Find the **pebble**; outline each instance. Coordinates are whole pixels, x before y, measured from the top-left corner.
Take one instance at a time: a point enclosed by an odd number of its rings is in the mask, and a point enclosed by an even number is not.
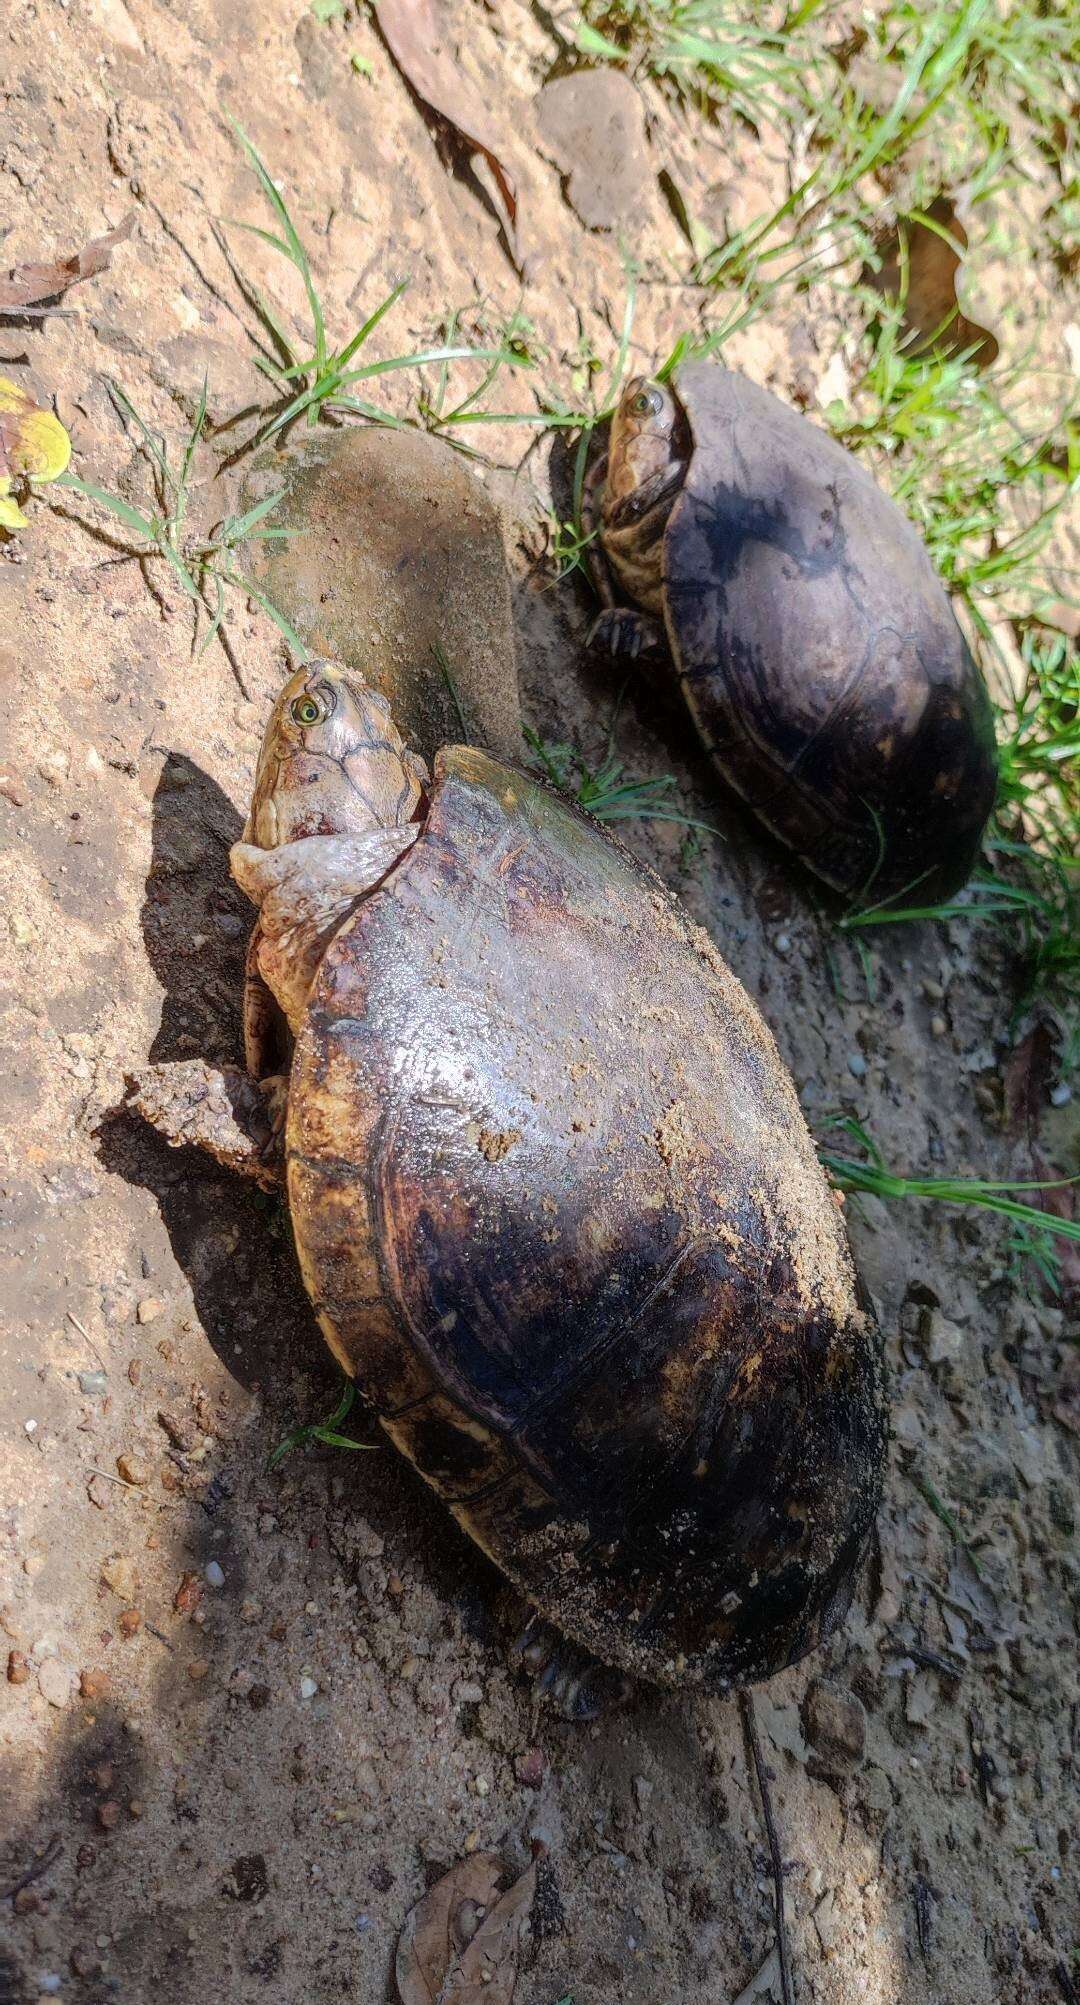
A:
[[[1072,1098],[1072,1086],[1063,1081],[1056,1084],[1050,1091],[1049,1096],[1050,1104],[1055,1107],[1061,1107],[1069,1104]]]
[[[852,1076],[856,1078],[861,1078],[865,1076],[867,1071],[867,1061],[858,1051],[848,1054],[847,1061],[847,1067]]]
[[[187,1675],[192,1682],[199,1682],[207,1677],[210,1667],[209,1662],[204,1658],[195,1658],[187,1665]]]
[[[134,1570],[130,1559],[117,1555],[103,1563],[101,1570],[101,1577],[107,1586],[122,1600],[130,1602],[135,1598],[135,1581]]]
[[[72,1695],[74,1676],[72,1670],[57,1657],[49,1657],[41,1665],[38,1672],[38,1683],[42,1696],[53,1706],[61,1710],[67,1705]]]
[[[217,1589],[223,1588],[225,1584],[225,1574],[220,1564],[215,1560],[211,1560],[206,1566],[204,1571],[207,1584],[211,1587]]]
[[[117,1471],[123,1480],[134,1487],[144,1488],[150,1483],[150,1469],[136,1457],[125,1453],[117,1458]]]
[[[84,1668],[80,1674],[80,1691],[83,1698],[89,1701],[99,1701],[109,1697],[112,1689],[111,1680],[106,1672]]]
[[[121,1633],[126,1639],[130,1639],[138,1633],[142,1625],[142,1617],[140,1611],[135,1608],[129,1608],[122,1611],[118,1619],[118,1627]]]
[[[516,1778],[522,1786],[532,1789],[540,1789],[544,1775],[544,1758],[541,1750],[534,1747],[519,1753],[514,1759],[514,1770]]]
[[[157,1319],[164,1312],[165,1304],[160,1298],[149,1296],[141,1299],[138,1303],[136,1311],[137,1320],[140,1325],[148,1324]]]
[[[318,1681],[309,1675],[301,1676],[299,1687],[300,1700],[309,1701],[317,1695],[318,1689]]]
[[[106,1831],[111,1831],[119,1824],[121,1816],[121,1807],[118,1802],[111,1800],[99,1805],[97,1811],[97,1821],[100,1828]]]
[[[108,1384],[107,1373],[103,1370],[81,1372],[78,1375],[78,1383],[83,1394],[88,1397],[103,1397],[107,1392]]]
[[[456,1702],[460,1704],[479,1704],[483,1702],[484,1696],[484,1690],[482,1686],[472,1681],[459,1678],[453,1688],[453,1695]]]
[[[26,1656],[18,1650],[13,1650],[9,1652],[7,1664],[7,1678],[9,1683],[19,1685],[27,1682],[30,1675],[29,1665]]]
[[[814,1753],[808,1765],[811,1772],[833,1777],[851,1774],[862,1762],[865,1752],[866,1714],[861,1702],[850,1693],[816,1679],[809,1686],[802,1705],[802,1724],[804,1735]]]
[[[773,944],[776,952],[784,956],[790,953],[792,946],[791,936],[785,932],[780,932],[775,936]]]
[[[936,1039],[940,1039],[947,1035],[948,1027],[946,1018],[940,1014],[934,1014],[930,1019],[929,1027],[931,1035]]]

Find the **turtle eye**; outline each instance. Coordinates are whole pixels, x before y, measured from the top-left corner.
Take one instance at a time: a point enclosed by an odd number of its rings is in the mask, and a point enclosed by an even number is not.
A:
[[[291,717],[300,725],[310,727],[326,719],[334,708],[334,700],[330,692],[321,687],[315,690],[308,690],[293,701],[290,707]]]
[[[636,393],[631,401],[630,408],[633,414],[641,417],[656,416],[660,414],[663,408],[663,395],[655,386],[647,386]]]

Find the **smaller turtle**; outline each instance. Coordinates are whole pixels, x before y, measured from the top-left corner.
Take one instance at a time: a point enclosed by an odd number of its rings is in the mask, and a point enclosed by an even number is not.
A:
[[[830,885],[865,906],[915,894],[921,904],[950,894],[969,876],[995,796],[997,775],[992,709],[983,681],[919,536],[851,454],[769,392],[712,362],[683,365],[670,386],[638,376],[628,384],[612,420],[607,452],[590,471],[586,508],[604,558],[595,578],[607,605],[593,629],[593,644],[632,658],[668,660],[715,767],[766,827]]]

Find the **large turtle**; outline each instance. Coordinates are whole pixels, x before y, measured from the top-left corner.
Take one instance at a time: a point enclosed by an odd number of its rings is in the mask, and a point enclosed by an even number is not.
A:
[[[825,881],[863,905],[895,900],[924,904],[954,891],[970,873],[996,792],[995,740],[990,700],[924,546],[904,515],[846,450],[769,392],[713,362],[682,365],[670,386],[638,376],[628,384],[612,419],[607,452],[591,469],[587,506],[603,557],[595,576],[608,605],[594,629],[594,641],[619,655],[667,658],[715,766],[764,824]]]
[[[448,1503],[456,1518],[553,1624],[607,1664],[651,1680],[718,1689],[775,1673],[821,1641],[843,1616],[880,1493],[885,1427],[880,1338],[788,1075],[757,1009],[681,905],[605,831],[545,786],[473,748],[444,747],[430,780],[397,734],[385,700],[339,666],[321,660],[298,670],[283,689],[267,728],[244,839],[232,849],[233,875],[260,908],[248,963],[247,1073],[192,1060],[141,1074],[133,1103],[175,1143],[196,1142],[269,1185],[285,1181],[302,1275],[331,1348],[372,1404],[385,1432]]]

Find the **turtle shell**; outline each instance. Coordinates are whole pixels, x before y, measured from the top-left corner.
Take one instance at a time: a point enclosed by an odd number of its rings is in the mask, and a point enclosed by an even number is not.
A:
[[[907,519],[848,452],[778,398],[734,372],[705,361],[683,367],[675,381],[694,444],[685,482],[668,519],[664,542],[665,611],[671,650],[685,698],[719,770],[764,824],[830,884],[867,904],[917,890],[920,905],[955,890],[969,875],[996,792],[995,738],[989,697],[924,546]]]
[[[330,1345],[376,1407],[385,1431],[441,1495],[462,1525],[550,1619],[605,1661],[659,1682],[725,1686],[776,1672],[820,1641],[843,1615],[879,1495],[885,1428],[879,1335],[858,1287],[841,1220],[770,1033],[710,941],[648,871],[593,822],[538,783],[472,749],[440,753],[426,828],[403,861],[337,934],[319,970],[293,1058],[287,1131],[289,1197],[302,1272]]]

